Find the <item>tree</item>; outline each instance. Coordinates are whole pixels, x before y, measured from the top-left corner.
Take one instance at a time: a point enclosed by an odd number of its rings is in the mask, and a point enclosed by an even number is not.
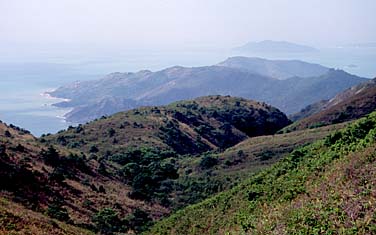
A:
[[[42,157],[46,163],[46,164],[50,165],[54,167],[58,166],[60,163],[60,157],[58,152],[53,146],[49,146],[47,150],[42,150],[41,155]]]
[[[7,129],[4,133],[6,138],[7,136],[9,138],[13,136],[11,134]]]
[[[126,222],[130,228],[136,232],[138,234],[146,230],[147,227],[151,225],[152,220],[146,212],[138,208],[133,212],[133,213],[126,218]]]
[[[210,156],[205,156],[201,161],[199,165],[202,169],[208,169],[213,167],[214,166],[218,163],[218,159],[215,158]]]
[[[111,208],[105,208],[101,210],[96,214],[95,214],[92,220],[101,234],[112,234],[116,232],[120,232],[122,229],[122,225],[121,221],[118,216],[118,213]]]
[[[90,148],[89,152],[91,153],[95,153],[99,152],[99,149],[94,145],[93,144]]]
[[[111,127],[108,131],[109,136],[112,137],[115,135],[116,131],[112,128]]]
[[[70,219],[69,216],[68,212],[66,208],[62,207],[62,203],[56,201],[49,205],[49,206],[47,210],[47,215],[53,218],[57,219],[61,221],[67,221]]]

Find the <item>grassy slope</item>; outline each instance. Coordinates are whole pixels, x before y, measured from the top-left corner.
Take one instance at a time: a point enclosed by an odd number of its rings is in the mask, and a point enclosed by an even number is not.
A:
[[[245,163],[230,169],[234,171],[244,170],[248,171],[252,164],[266,165],[270,165],[271,162],[275,162],[298,147],[308,144],[325,137],[335,130],[339,130],[349,124],[347,123],[339,124],[313,129],[298,131],[291,133],[279,134],[266,136],[262,136],[250,138],[226,150],[218,155],[219,159],[223,161],[229,160],[239,154],[239,151],[242,151],[244,156],[243,163]]]
[[[236,187],[202,202],[177,212],[168,218],[156,224],[147,234],[334,234],[338,233],[347,234],[371,234],[376,232],[376,207],[375,202],[376,196],[374,171],[376,164],[375,148],[376,132],[376,113],[372,113],[369,117],[363,119],[321,141],[299,149],[272,167],[257,174]]]
[[[84,165],[89,168],[89,172],[84,172],[69,165],[50,166],[41,155],[42,150],[47,148],[48,144],[55,144],[55,142],[38,141],[32,136],[20,130],[0,124],[0,145],[3,152],[0,161],[0,174],[7,178],[0,186],[3,190],[0,196],[9,202],[16,201],[21,211],[32,210],[46,214],[49,208],[58,201],[62,209],[67,211],[69,218],[69,223],[79,226],[94,228],[92,218],[98,211],[104,208],[113,208],[121,218],[125,218],[137,208],[147,212],[155,220],[169,213],[169,208],[158,203],[132,199],[128,195],[131,187],[124,183],[122,179],[116,175],[119,166],[115,164],[106,164],[106,174],[100,172],[101,159],[83,157]],[[65,159],[71,152],[81,156],[81,149],[89,153],[90,146],[96,145],[99,149],[98,155],[105,154],[109,150],[116,152],[125,150],[132,146],[138,147],[147,146],[166,148],[170,147],[160,135],[161,122],[169,121],[177,122],[181,132],[187,135],[191,141],[196,141],[198,134],[206,135],[204,142],[211,148],[225,147],[218,143],[222,137],[229,135],[235,137],[235,144],[250,135],[264,134],[277,129],[288,122],[286,116],[275,109],[262,103],[255,102],[237,98],[212,96],[202,98],[192,101],[175,103],[167,107],[157,108],[142,108],[91,123],[81,128],[72,128],[65,133],[60,133],[56,138],[56,143],[62,142],[64,136],[64,146],[55,145],[60,155],[60,159]],[[73,135],[81,135],[87,145],[71,148],[69,132]],[[65,176],[60,182],[52,179],[57,171],[61,175],[61,167],[65,171],[71,171],[72,176]],[[195,130],[196,126],[191,122],[211,128],[213,135]],[[231,134],[221,129],[227,118],[232,118]],[[108,132],[112,126],[116,132],[112,134]],[[115,138],[119,140],[119,144],[112,143]],[[8,217],[6,209],[2,217]],[[270,129],[265,130],[265,123]],[[41,214],[37,219],[44,219]],[[9,186],[5,181],[12,182]],[[239,119],[233,119],[237,114]],[[248,127],[247,123],[253,124]]]
[[[48,211],[50,206],[58,202],[63,209],[67,211],[69,218],[67,222],[76,226],[93,227],[92,216],[103,208],[115,208],[119,215],[124,217],[130,214],[137,208],[144,210],[154,219],[159,218],[170,211],[156,203],[151,205],[141,201],[130,199],[127,195],[131,188],[115,178],[100,174],[98,170],[98,162],[94,160],[84,159],[85,165],[91,170],[87,171],[75,169],[75,164],[57,167],[49,165],[41,156],[41,151],[48,147],[40,143],[32,135],[0,123],[0,175],[2,180],[0,184],[0,198],[9,204],[1,204],[0,225],[3,224],[1,232],[7,234],[16,231],[39,231],[43,235],[51,229],[56,230],[56,234],[79,234],[80,229],[61,223],[57,223],[67,228],[51,228],[57,224],[52,223],[52,227],[43,221],[52,220],[45,215]],[[63,181],[52,179],[57,169],[65,169]],[[64,160],[71,151],[59,146],[60,159]],[[25,219],[22,214],[29,215]],[[82,230],[82,234],[90,233]],[[67,176],[68,172],[74,176]],[[8,222],[8,217],[13,220]],[[102,187],[102,192],[98,189]]]
[[[190,185],[187,187],[176,191],[176,193],[173,207],[180,207],[197,202],[219,192],[229,189],[233,187],[243,180],[275,163],[287,155],[296,148],[303,146],[324,138],[334,131],[342,128],[349,123],[340,124],[282,134],[254,137],[248,139],[220,153],[205,154],[199,157],[183,157],[178,160],[180,176],[177,182],[184,185]],[[219,160],[217,164],[209,169],[201,169],[200,164],[203,158],[208,155]]]
[[[0,235],[20,235],[24,234],[43,235],[47,234],[62,235],[90,235],[95,234],[89,231],[63,223],[55,219],[51,219],[51,218],[47,216],[24,207],[20,204],[10,201],[5,198],[0,198]]]
[[[170,209],[155,202],[150,203],[129,198],[128,194],[130,187],[126,185],[117,176],[98,173],[99,161],[90,158],[85,160],[87,165],[92,169],[93,174],[78,172],[75,179],[65,179],[62,185],[50,182],[49,178],[55,168],[47,165],[39,155],[42,149],[47,148],[45,144],[37,142],[34,137],[4,125],[0,125],[0,144],[4,143],[7,147],[6,153],[10,156],[11,162],[15,164],[20,164],[25,161],[32,166],[27,168],[42,174],[40,185],[46,185],[52,190],[52,194],[42,195],[44,199],[38,202],[37,209],[27,203],[28,199],[24,200],[25,204],[16,204],[22,213],[30,213],[31,219],[35,215],[36,226],[47,218],[38,213],[28,211],[31,209],[46,213],[48,206],[55,200],[53,196],[63,197],[63,208],[67,209],[71,221],[77,225],[92,226],[91,218],[99,210],[103,208],[115,208],[121,217],[128,216],[135,208],[140,208],[147,212],[153,219],[157,219],[168,214]],[[200,169],[199,164],[202,157],[180,156],[177,160],[181,177],[177,180],[178,184],[184,182],[188,178],[188,183],[200,184],[200,180],[205,179],[202,185],[206,189],[210,188],[210,181],[216,181],[214,187],[198,197],[190,198],[190,187],[182,191],[177,190],[172,195],[177,206],[184,206],[190,203],[201,200],[213,194],[228,188],[248,176],[272,164],[291,151],[296,147],[303,145],[324,137],[334,130],[342,128],[344,124],[339,125],[285,134],[255,137],[246,140],[222,153],[212,154],[220,161],[214,168],[207,170]],[[205,107],[209,110],[224,105],[222,100],[214,98],[200,100],[200,105]],[[103,128],[104,136],[108,135],[108,130],[102,126],[102,122],[115,124],[115,120],[119,121],[116,116],[98,121],[90,131],[100,131],[94,127]],[[68,149],[62,146],[58,147],[60,154],[65,156],[80,149],[74,148]],[[10,202],[17,197],[23,198],[11,191],[11,193],[2,193],[1,196]],[[171,109],[180,110],[183,114],[187,107],[181,107],[181,102],[170,105]],[[227,110],[239,99],[226,97],[229,101],[222,110]],[[116,171],[116,165],[107,165],[107,170],[111,172]],[[17,150],[18,143],[26,149],[22,151]],[[101,186],[105,189],[105,193],[96,191]],[[68,133],[77,134],[75,129],[70,129]],[[11,137],[4,136],[7,129],[10,133]],[[26,223],[20,222],[22,226],[35,222],[31,221]],[[93,135],[89,138],[101,138],[100,135]],[[69,234],[71,226],[67,226],[66,234]],[[194,170],[190,173],[184,174],[188,169]],[[3,204],[3,210],[9,212],[9,207],[5,208]],[[139,132],[140,137],[144,137],[145,133]],[[239,151],[244,152],[239,160]],[[249,102],[253,104],[264,106],[263,104]],[[102,154],[106,149],[102,149],[98,154]],[[225,111],[218,116],[226,115]],[[192,102],[184,102],[184,104],[192,104]],[[188,201],[184,201],[184,197],[188,197]],[[8,217],[4,213],[1,218]],[[85,126],[83,131],[89,130]],[[59,136],[66,135],[66,131]],[[211,124],[216,124],[211,119]],[[262,159],[264,155],[268,159]],[[47,226],[45,230],[51,228]],[[196,190],[201,191],[200,187]],[[145,109],[150,111],[149,107]],[[184,125],[183,121],[180,125]]]
[[[170,197],[171,201],[169,208],[174,209],[198,202],[214,194],[230,188],[248,176],[274,163],[297,147],[325,137],[332,131],[340,128],[344,125],[334,126],[285,134],[255,137],[245,140],[239,144],[223,152],[219,150],[216,141],[222,138],[229,138],[220,134],[218,126],[224,124],[223,117],[242,106],[240,110],[257,109],[271,109],[264,104],[231,97],[210,96],[197,99],[193,101],[178,102],[165,107],[151,108],[142,108],[114,115],[108,118],[96,121],[84,126],[78,134],[75,128],[52,136],[45,137],[48,141],[59,142],[64,135],[65,145],[69,146],[74,142],[82,142],[87,143],[77,148],[88,153],[92,145],[98,146],[99,152],[94,154],[100,156],[111,150],[111,154],[126,151],[133,146],[139,148],[143,146],[157,148],[170,148],[158,134],[158,125],[164,125],[163,118],[175,120],[183,132],[195,137],[189,139],[196,140],[198,136],[218,151],[194,156],[177,156],[175,165],[177,166],[180,177],[176,180]],[[200,163],[207,154],[219,160],[217,165],[209,169],[201,169]],[[106,161],[112,172],[116,173],[122,167],[110,161]],[[197,130],[204,129],[196,126],[213,126],[207,132],[218,133],[217,137]],[[130,123],[137,122],[141,129],[132,125],[126,125],[122,128],[118,127],[125,122]],[[114,136],[109,137],[108,131],[111,127],[116,130]],[[247,128],[240,128],[233,131],[235,133],[244,133]],[[212,118],[213,109],[218,113],[218,117]],[[118,139],[118,143],[112,144],[114,138]],[[252,126],[252,118],[247,118],[251,121],[248,126]],[[184,115],[176,117],[177,112]],[[247,117],[248,110],[243,115]],[[248,135],[253,135],[251,131]]]
[[[263,103],[237,98],[222,96],[208,96],[189,101],[178,102],[167,106],[141,108],[121,113],[89,123],[81,128],[73,128],[45,138],[49,142],[61,144],[71,148],[76,148],[87,153],[94,144],[99,150],[98,154],[102,155],[109,151],[113,153],[122,152],[131,147],[148,147],[166,149],[171,149],[180,154],[196,154],[215,149],[224,149],[241,141],[250,136],[271,134],[290,123],[285,115],[276,109]]]
[[[49,177],[53,171],[53,167],[46,165],[39,155],[42,148],[46,148],[45,144],[37,142],[34,137],[0,124],[0,142],[7,145],[7,155],[11,156],[12,163],[19,164],[27,159],[28,164],[32,164],[30,168],[42,174],[40,185],[46,184],[52,191],[52,195],[44,195],[44,200],[38,202],[38,211],[45,212],[54,199],[53,196],[58,196],[64,198],[63,207],[67,209],[70,219],[76,224],[85,224],[85,226],[92,224],[91,217],[99,210],[103,208],[115,208],[122,216],[126,216],[136,208],[141,208],[152,216],[152,218],[157,219],[168,214],[170,209],[153,202],[151,203],[130,199],[128,195],[130,187],[124,184],[119,177],[111,175],[107,176],[98,173],[98,161],[93,159],[87,159],[86,162],[93,171],[93,176],[79,172],[76,179],[65,179],[63,185],[56,184],[49,181]],[[202,193],[199,187],[195,191],[185,187],[182,191],[178,190],[172,194],[173,200],[172,208],[183,206],[203,199],[213,194],[228,188],[248,176],[273,163],[296,147],[324,137],[334,130],[343,127],[341,125],[293,133],[250,138],[222,153],[212,155],[219,159],[219,164],[212,169],[206,170],[200,169],[199,164],[202,157],[180,156],[177,160],[181,177],[177,180],[177,184],[188,182],[194,184],[199,184],[208,189],[211,183],[213,188],[198,196],[189,194]],[[0,194],[10,202],[17,196],[22,197],[13,193]],[[61,155],[67,155],[76,149],[69,150],[64,147],[59,147]],[[105,189],[105,193],[100,193],[92,188],[93,184],[97,189],[101,186]],[[18,144],[25,146],[25,150],[21,152],[15,151]],[[260,160],[260,156],[266,153],[272,158],[267,160]],[[4,137],[5,130],[10,131],[12,137]],[[111,172],[115,171],[116,164],[107,168]],[[237,159],[239,150],[244,152],[241,159]],[[185,170],[192,169],[192,173],[185,175]],[[33,205],[25,204],[24,208],[33,208]],[[34,193],[40,189],[33,189]],[[204,105],[217,105],[208,103]],[[230,165],[225,163],[230,160]],[[210,181],[215,181],[214,185]]]

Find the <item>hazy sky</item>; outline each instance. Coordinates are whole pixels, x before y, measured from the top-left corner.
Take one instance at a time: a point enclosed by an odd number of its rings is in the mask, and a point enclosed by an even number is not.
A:
[[[215,0],[0,0],[0,47],[12,44],[41,44],[98,45],[158,48],[190,46],[216,46],[233,47],[243,44],[248,41],[257,41],[267,39],[284,40],[315,45],[330,45],[376,41],[376,0]]]

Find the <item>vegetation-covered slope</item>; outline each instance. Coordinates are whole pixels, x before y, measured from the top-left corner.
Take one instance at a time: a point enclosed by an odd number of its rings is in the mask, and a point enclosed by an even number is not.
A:
[[[3,234],[14,233],[39,232],[53,231],[57,234],[89,234],[95,232],[105,234],[142,232],[155,222],[167,216],[176,210],[201,201],[215,194],[232,188],[244,180],[281,159],[296,148],[322,138],[348,124],[342,124],[281,134],[272,134],[289,122],[286,116],[274,108],[265,104],[232,97],[210,96],[188,101],[184,101],[161,107],[145,107],[111,116],[52,135],[36,139],[25,131],[16,127],[0,124],[0,175],[3,180],[0,183],[0,222]]]
[[[177,186],[172,207],[176,209],[200,201],[217,193],[231,188],[261,170],[268,167],[292,152],[294,149],[324,138],[334,131],[343,128],[346,124],[338,124],[324,127],[288,133],[256,137],[249,138],[234,146],[222,152],[208,152],[200,156],[190,157],[185,156],[177,159],[179,177],[176,181]]]
[[[217,195],[196,205],[190,206],[157,223],[147,234],[324,234],[372,234],[376,232],[376,201],[375,180],[376,158],[375,154],[376,128],[376,113],[372,113],[367,117],[359,120],[343,130],[333,134],[326,139],[296,150],[277,164],[251,177],[243,183],[226,192]]]
[[[179,161],[185,157],[179,154],[198,154],[208,150],[220,150],[236,144],[249,136],[271,134],[289,123],[287,117],[276,109],[263,103],[228,97],[213,96],[200,98],[192,101],[180,102],[164,107],[142,108],[99,120],[84,126],[72,128],[55,136],[46,136],[38,140],[22,129],[1,124],[0,135],[0,175],[3,179],[0,184],[1,196],[8,203],[3,205],[4,214],[0,217],[14,216],[15,220],[10,222],[4,219],[7,226],[5,231],[28,230],[31,222],[43,232],[51,226],[39,227],[48,217],[55,219],[57,224],[71,224],[67,228],[81,227],[94,231],[105,233],[141,231],[152,221],[166,215],[177,206],[170,201],[180,196],[174,195],[175,187],[187,187],[183,183],[175,182],[179,177],[178,170],[180,165]],[[19,214],[9,210],[13,202],[24,213],[32,215],[28,223],[18,218]],[[57,234],[70,234],[70,230],[60,231],[62,227],[57,227]],[[178,203],[184,206],[188,203],[202,199],[202,197]]]
[[[224,149],[234,145],[248,137],[271,134],[289,124],[287,117],[280,111],[264,103],[226,96],[210,96],[198,98],[194,100],[177,102],[167,106],[155,107],[145,107],[121,113],[74,128],[70,128],[66,131],[44,138],[50,142],[63,145],[73,149],[79,149],[85,152],[97,153],[101,155],[118,153],[132,147],[137,148],[144,147],[171,150],[179,154],[198,154],[209,150]]]
[[[112,212],[123,219],[122,229],[126,231],[130,231],[140,229],[141,225],[133,222],[142,218],[144,224],[167,213],[169,210],[157,203],[147,204],[141,201],[131,199],[127,195],[131,188],[118,179],[110,177],[101,170],[101,163],[93,159],[89,159],[86,155],[59,147],[49,147],[39,142],[26,131],[18,128],[0,123],[0,196],[1,200],[0,207],[0,234],[45,234],[53,232],[55,234],[92,234],[87,229],[94,231],[104,231],[109,230],[103,226],[103,217],[100,213],[106,208],[115,208]]]
[[[43,235],[47,234],[62,235],[94,235],[95,233],[88,230],[77,227],[60,221],[38,212],[33,211],[22,205],[14,202],[4,197],[0,197],[0,235],[22,235],[26,234],[35,235]]]
[[[376,79],[373,79],[342,92],[337,95],[332,99],[313,104],[307,107],[300,112],[292,116],[293,119],[299,119],[290,126],[285,129],[288,130],[298,130],[337,123],[358,119],[372,112],[376,109]]]

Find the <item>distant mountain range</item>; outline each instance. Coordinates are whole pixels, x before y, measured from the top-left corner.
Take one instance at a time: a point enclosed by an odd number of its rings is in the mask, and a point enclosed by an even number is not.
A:
[[[302,61],[275,61],[257,58],[233,57],[216,65],[210,66],[189,68],[177,66],[154,72],[146,70],[135,73],[112,73],[99,80],[80,82],[61,87],[49,94],[53,96],[71,100],[55,104],[60,107],[74,107],[73,111],[66,115],[67,120],[82,123],[106,115],[142,106],[164,105],[176,101],[210,95],[228,95],[242,97],[266,102],[278,108],[288,114],[296,113],[306,106],[313,103],[331,98],[343,90],[367,80],[368,79],[349,74],[341,70],[330,69],[320,65],[307,63]]]
[[[317,52],[318,50],[316,48],[304,45],[302,45],[290,42],[283,41],[263,40],[265,41],[255,42],[250,42],[240,47],[235,48],[234,50],[239,52],[258,53],[302,53]]]

